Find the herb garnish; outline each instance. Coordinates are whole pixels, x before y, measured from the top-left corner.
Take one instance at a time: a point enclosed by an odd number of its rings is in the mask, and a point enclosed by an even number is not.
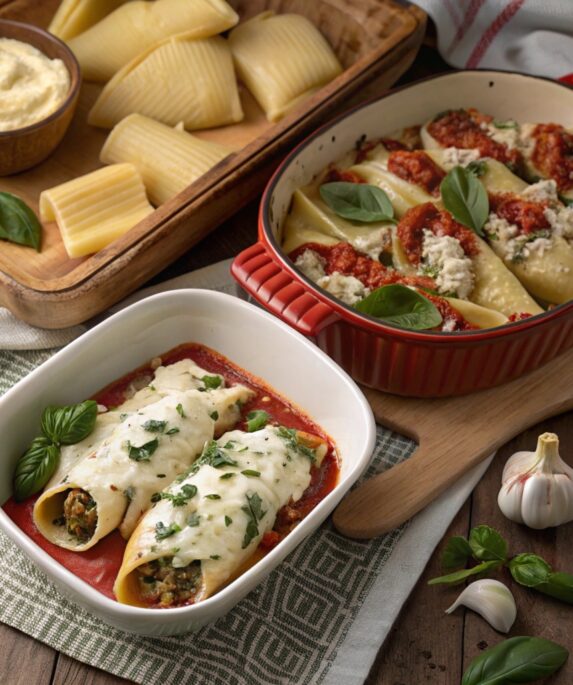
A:
[[[474,172],[460,166],[455,166],[443,179],[440,186],[440,191],[445,208],[451,213],[455,220],[474,231],[479,236],[484,237],[483,227],[489,217],[489,200],[486,190]]]
[[[337,215],[350,220],[365,223],[369,223],[385,221],[395,223],[393,206],[387,194],[380,188],[376,186],[362,183],[334,182],[321,185],[319,190],[321,198]]]
[[[233,523],[232,518],[226,515],[225,514],[224,520],[226,528],[227,527],[228,527]]]
[[[247,418],[246,425],[247,432],[254,432],[264,428],[270,419],[269,415],[266,411],[262,410],[253,410],[247,414]]]
[[[155,420],[151,419],[146,421],[142,426],[144,430],[149,432],[156,433],[164,433],[165,429],[167,425],[167,421]]]
[[[286,442],[288,448],[295,452],[296,452],[307,458],[313,463],[316,461],[316,457],[315,450],[301,443],[298,439],[296,429],[287,428],[283,426],[279,426],[277,430],[278,436]]]
[[[196,473],[201,465],[207,464],[215,468],[219,468],[223,466],[236,466],[239,464],[227,454],[223,450],[215,440],[212,440],[206,444],[200,457],[195,462],[192,468],[192,473]]]
[[[178,405],[177,403],[176,409],[177,413],[183,418],[187,417],[186,416],[183,407],[181,403],[179,403]]]
[[[518,125],[516,121],[512,120],[503,121],[493,120],[492,125],[493,123],[493,126],[499,129],[517,129]]]
[[[487,162],[484,160],[474,160],[469,163],[465,168],[472,173],[478,178],[482,176],[487,172],[488,168]]]
[[[124,495],[129,502],[133,500],[135,493],[135,488],[132,486],[128,486],[123,492]]]
[[[392,284],[376,289],[365,298],[354,305],[356,310],[380,319],[388,323],[412,330],[425,330],[435,328],[441,324],[442,317],[436,306],[428,299],[416,291],[399,284]]]
[[[227,472],[219,477],[220,480],[227,480],[235,476],[237,474],[233,472]]]
[[[210,555],[210,559],[214,560],[218,560],[222,557],[220,555],[216,554],[212,555]]]
[[[158,522],[155,527],[155,537],[158,542],[169,537],[176,533],[181,531],[181,527],[176,523],[171,523],[167,528],[162,522]]]
[[[152,455],[157,449],[159,445],[158,437],[154,439],[140,446],[134,446],[128,440],[127,445],[129,459],[139,462],[145,461],[144,462],[150,461]]]
[[[247,469],[240,472],[247,477],[260,477],[261,473],[258,471],[250,469]]]
[[[205,495],[205,498],[211,500],[220,500],[221,498],[222,497],[218,494],[214,493],[215,494],[211,494]]]
[[[190,527],[197,527],[200,523],[200,515],[196,513],[198,512],[192,512],[187,518],[187,525]]]
[[[217,421],[219,417],[219,415],[218,411],[214,410],[214,411],[209,414],[211,415],[209,415],[212,420]]]
[[[242,549],[245,549],[251,542],[255,538],[259,535],[258,522],[263,519],[267,512],[262,510],[262,501],[259,495],[255,492],[250,496],[246,494],[247,505],[241,507],[242,511],[246,513],[248,520],[242,545]]]
[[[179,507],[184,505],[197,494],[197,486],[190,484],[186,484],[181,487],[178,493],[163,492],[154,493],[151,497],[151,502],[157,502],[161,500],[169,500],[174,507]]]
[[[204,375],[201,379],[207,389],[216,389],[220,387],[222,383],[222,377],[217,375]]]
[[[180,429],[176,427],[173,427],[166,431],[165,435],[173,435],[180,432]]]
[[[39,252],[41,243],[41,225],[33,211],[18,197],[10,193],[4,192],[0,192],[0,239],[4,239],[10,242],[26,246],[32,247]]]
[[[36,437],[17,463],[14,474],[14,500],[20,501],[40,491],[46,484],[57,468],[60,456],[60,445],[74,444],[86,438],[94,429],[97,416],[97,402],[89,400],[78,404],[59,407],[47,406],[42,415],[41,424],[42,436]]]

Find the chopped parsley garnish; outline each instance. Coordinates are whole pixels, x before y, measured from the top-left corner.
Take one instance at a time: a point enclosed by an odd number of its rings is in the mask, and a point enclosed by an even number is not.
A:
[[[251,542],[255,538],[259,535],[258,522],[263,519],[263,518],[267,512],[262,510],[262,501],[259,495],[255,492],[252,496],[246,495],[247,505],[241,507],[242,511],[246,513],[248,520],[242,545],[242,549],[245,549]]]
[[[235,476],[236,474],[233,472],[228,472],[222,475],[221,475],[219,479],[222,480],[226,480],[231,478]]]
[[[186,416],[182,405],[180,402],[178,405],[177,403],[176,409],[177,413],[183,418]]]
[[[211,418],[215,421],[217,421],[219,417],[219,415],[218,411],[214,411],[210,413],[210,418]]]
[[[200,457],[195,461],[193,474],[197,471],[202,464],[207,464],[215,468],[219,468],[223,466],[236,466],[239,464],[222,450],[225,448],[221,448],[215,440],[212,440],[206,444]]]
[[[187,525],[190,527],[197,527],[200,523],[200,515],[195,512],[192,512],[187,518]]]
[[[169,500],[174,507],[179,507],[184,505],[197,494],[197,489],[196,485],[186,484],[181,487],[180,492],[174,493],[165,492],[159,493],[154,493],[151,498],[151,502],[157,502],[161,500]]]
[[[167,421],[163,421],[150,419],[150,420],[146,421],[142,426],[146,431],[154,433],[163,433],[167,425]]]
[[[172,435],[180,432],[180,429],[176,427],[170,428],[172,429],[167,430],[165,434],[168,435]]]
[[[247,413],[247,420],[246,424],[247,432],[254,432],[259,430],[265,427],[268,422],[270,418],[269,414],[263,410],[255,410]]]
[[[220,500],[221,498],[221,496],[217,494],[207,494],[209,495],[205,495],[206,500],[207,499],[214,500]]]
[[[128,417],[128,413],[120,413],[119,417],[120,421],[121,422],[122,422]]]
[[[235,449],[237,443],[236,442],[231,440],[232,441],[228,441],[223,447],[225,449],[231,450]]]
[[[517,129],[518,126],[516,121],[512,120],[503,121],[493,120],[493,126],[499,129]]]
[[[144,461],[149,461],[154,452],[157,450],[159,443],[158,438],[156,438],[140,446],[134,446],[128,441],[127,445],[129,458],[137,462]]]
[[[133,500],[135,493],[135,488],[132,486],[130,486],[124,490],[123,493],[127,500],[130,502]]]
[[[250,469],[247,469],[240,472],[247,477],[260,477],[261,473],[258,471]]]
[[[217,375],[206,375],[201,378],[207,389],[216,389],[220,387],[222,383],[222,377]]]
[[[160,473],[161,474],[156,474],[156,477],[159,478],[165,478],[166,476],[166,474]]]
[[[233,519],[228,516],[225,516],[224,518],[225,526],[228,527],[232,524],[233,521],[231,520]]]
[[[158,542],[169,537],[173,535],[181,530],[180,526],[176,523],[173,523],[166,527],[162,522],[158,522],[155,527],[155,537]]]
[[[219,560],[221,558],[220,555],[216,554],[214,555],[210,555],[210,559],[215,560]]]
[[[288,448],[308,458],[313,464],[316,460],[315,450],[314,450],[299,442],[297,438],[297,431],[294,429],[290,429],[283,426],[279,426],[277,431],[279,436],[286,442]]]

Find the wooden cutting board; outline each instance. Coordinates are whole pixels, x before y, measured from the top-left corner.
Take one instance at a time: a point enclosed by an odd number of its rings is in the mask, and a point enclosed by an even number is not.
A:
[[[363,388],[378,422],[417,441],[418,447],[409,459],[381,474],[370,479],[347,495],[335,511],[333,519],[335,527],[346,536],[359,539],[371,538],[392,530],[413,516],[453,484],[466,472],[522,431],[545,419],[573,408],[573,348],[546,365],[508,384],[466,396],[442,399],[403,398]]]

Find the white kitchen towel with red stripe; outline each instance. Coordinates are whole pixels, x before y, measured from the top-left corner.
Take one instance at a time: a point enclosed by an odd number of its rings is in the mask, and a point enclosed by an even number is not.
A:
[[[436,25],[438,34],[438,48],[443,58],[451,65],[460,68],[491,68],[522,72],[559,79],[573,72],[573,0],[415,0],[417,4],[429,14]]]

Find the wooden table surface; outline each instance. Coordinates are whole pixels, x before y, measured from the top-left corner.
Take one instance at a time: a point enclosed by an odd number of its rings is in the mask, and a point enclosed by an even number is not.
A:
[[[502,448],[479,485],[453,521],[449,530],[429,562],[411,597],[405,605],[389,637],[380,650],[366,685],[458,685],[469,662],[483,649],[504,639],[478,616],[462,609],[447,617],[443,612],[457,597],[460,588],[429,587],[426,580],[440,574],[439,556],[446,541],[452,535],[467,535],[472,525],[487,524],[499,530],[507,539],[512,553],[531,551],[539,554],[561,570],[573,570],[573,523],[553,530],[535,532],[507,521],[501,514],[496,503],[502,468],[508,456],[520,449],[534,449],[537,435],[544,431],[556,432],[561,438],[562,454],[573,465],[573,414],[569,413],[537,425]],[[0,685],[115,685],[128,682],[70,658],[10,627],[0,624]],[[534,635],[552,639],[573,651],[572,608],[518,586],[503,571],[496,576],[510,585],[517,602],[518,616],[510,635]],[[153,281],[155,283],[234,255],[241,249],[253,243],[256,237],[256,203],[246,207]],[[406,82],[447,68],[434,51],[426,46],[421,51],[411,69],[401,81]],[[573,659],[554,676],[544,681],[548,685],[571,685],[573,681]]]

